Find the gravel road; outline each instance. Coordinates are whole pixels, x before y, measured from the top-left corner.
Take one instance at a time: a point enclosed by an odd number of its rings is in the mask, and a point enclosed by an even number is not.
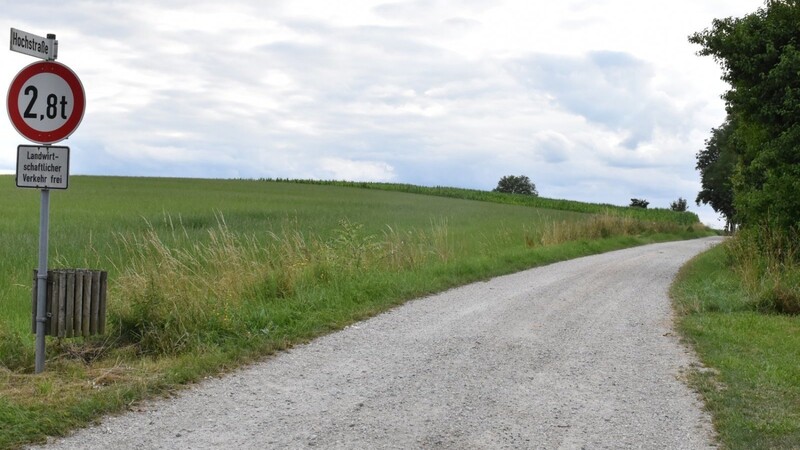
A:
[[[698,240],[651,245],[573,260],[481,282],[409,302],[403,306],[221,378],[208,380],[172,398],[145,403],[138,411],[105,419],[101,424],[52,443],[46,448],[119,449],[238,448],[520,448],[553,449],[604,448],[689,449],[714,448],[711,422],[695,394],[681,381],[683,372],[695,361],[674,335],[668,287],[681,264],[719,241],[718,237]]]

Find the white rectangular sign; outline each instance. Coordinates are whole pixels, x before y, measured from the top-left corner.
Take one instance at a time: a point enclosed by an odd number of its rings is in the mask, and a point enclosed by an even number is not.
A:
[[[17,187],[24,188],[57,189],[67,189],[69,173],[69,147],[63,146],[36,146],[20,145],[18,148],[16,182]]]
[[[10,41],[10,50],[18,52],[43,59],[56,59],[57,55],[57,40],[42,37],[17,29],[11,28]]]

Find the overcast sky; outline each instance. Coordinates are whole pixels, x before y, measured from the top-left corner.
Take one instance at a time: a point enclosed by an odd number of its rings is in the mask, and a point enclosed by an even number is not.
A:
[[[186,1],[0,1],[0,31],[9,37],[11,27],[42,36],[54,32],[60,44],[58,61],[71,67],[81,79],[87,95],[87,110],[78,130],[62,144],[71,147],[71,174],[223,178],[303,178],[377,181],[492,189],[504,174],[528,175],[542,196],[627,205],[632,197],[648,199],[652,207],[666,207],[679,197],[686,198],[705,223],[715,223],[717,216],[710,208],[694,206],[699,184],[694,158],[712,128],[721,124],[725,116],[719,67],[710,57],[698,57],[686,36],[710,26],[713,19],[748,14],[764,4],[761,0],[683,0],[661,1],[597,0],[299,1],[196,0]],[[0,173],[14,173],[17,145],[28,143],[4,117],[0,122]],[[6,50],[0,52],[0,83],[6,91],[16,73],[36,58]]]

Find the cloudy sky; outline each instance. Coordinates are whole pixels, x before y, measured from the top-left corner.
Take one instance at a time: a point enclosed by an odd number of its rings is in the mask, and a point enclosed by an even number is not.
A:
[[[601,0],[438,0],[424,1],[360,0],[255,0],[19,1],[0,0],[0,32],[16,28],[41,36],[55,32],[59,41],[59,61],[71,67],[81,79],[87,95],[87,110],[79,129],[63,144],[71,147],[71,174],[230,178],[276,177],[380,181],[492,189],[502,175],[525,174],[533,180],[542,196],[627,205],[632,197],[649,199],[652,207],[666,207],[678,197],[686,198],[705,223],[717,223],[712,209],[693,205],[699,186],[694,155],[725,117],[719,67],[709,58],[700,58],[686,36],[710,26],[713,19],[748,14],[764,4],[761,0],[685,0],[659,1]],[[27,144],[6,119],[0,120],[0,173],[14,173],[17,144]],[[36,58],[7,50],[0,52],[0,84],[7,89],[16,73]]]

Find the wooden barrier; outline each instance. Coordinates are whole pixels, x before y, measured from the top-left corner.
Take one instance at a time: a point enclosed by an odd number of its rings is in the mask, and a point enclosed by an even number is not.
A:
[[[59,269],[48,271],[47,281],[45,334],[59,338],[96,335],[105,333],[107,290],[107,272],[98,270],[80,269]],[[38,287],[36,281],[38,271],[34,269],[33,297],[33,333],[36,334],[36,316]]]

